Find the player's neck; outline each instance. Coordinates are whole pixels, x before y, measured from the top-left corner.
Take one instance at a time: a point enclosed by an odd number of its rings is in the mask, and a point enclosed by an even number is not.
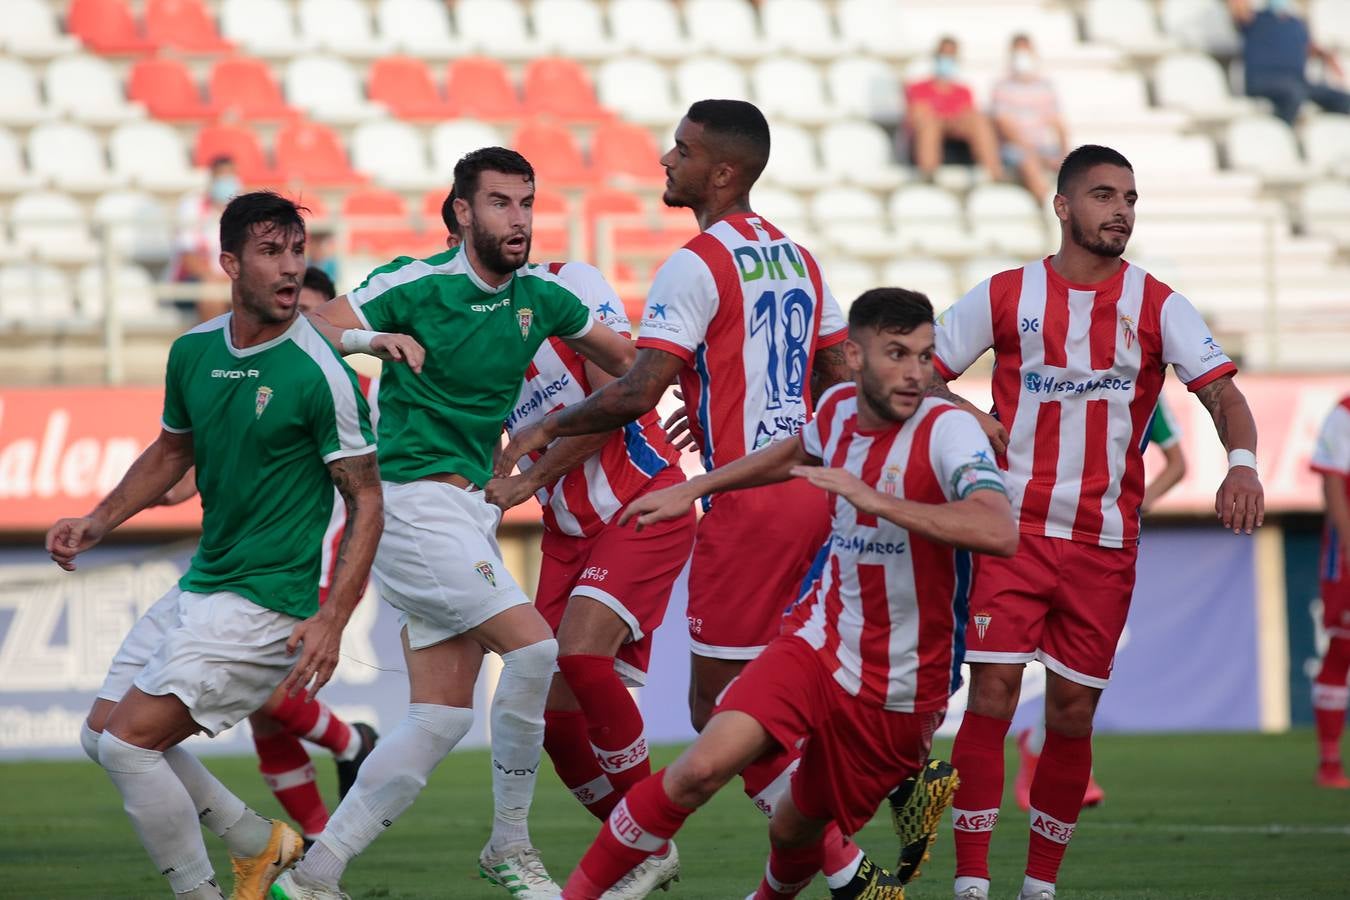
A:
[[[1066,240],[1055,255],[1051,258],[1051,266],[1058,275],[1071,283],[1089,285],[1108,280],[1120,271],[1123,261],[1121,257],[1106,257],[1092,253]]]
[[[236,306],[232,311],[228,324],[231,344],[237,349],[244,349],[266,343],[280,336],[290,329],[295,322],[294,317],[284,322],[277,323],[269,322],[261,322],[247,312],[240,309]]]
[[[468,261],[475,275],[485,284],[494,289],[502,287],[513,277],[514,271],[503,274],[488,269],[473,250],[471,241],[461,245]]]
[[[700,231],[705,231],[718,222],[730,216],[752,212],[749,201],[748,194],[741,194],[732,199],[720,200],[696,212],[696,216]]]

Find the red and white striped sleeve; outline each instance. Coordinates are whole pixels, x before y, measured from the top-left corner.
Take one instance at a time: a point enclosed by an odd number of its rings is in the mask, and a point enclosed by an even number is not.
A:
[[[694,250],[683,248],[671,256],[657,271],[647,297],[637,343],[639,349],[647,348],[663,350],[679,357],[687,363],[692,363],[697,348],[704,342],[709,325],[718,309],[719,299],[716,281],[707,263]]]
[[[1237,372],[1236,366],[1213,338],[1201,315],[1184,295],[1174,292],[1163,301],[1160,320],[1163,363],[1172,365],[1179,378],[1194,392],[1220,378]]]
[[[1347,396],[1333,409],[1324,422],[1320,431],[1310,466],[1313,470],[1323,474],[1338,475],[1350,478],[1350,396]]]
[[[936,318],[936,326],[934,362],[939,374],[946,380],[954,380],[994,344],[992,303],[990,286],[992,279],[986,279]]]

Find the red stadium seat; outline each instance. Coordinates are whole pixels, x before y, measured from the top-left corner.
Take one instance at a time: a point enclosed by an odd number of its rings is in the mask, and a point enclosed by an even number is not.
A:
[[[591,158],[593,166],[608,177],[618,177],[646,185],[663,184],[665,179],[664,171],[659,162],[661,151],[651,133],[641,126],[621,121],[611,121],[600,125],[593,134]]]
[[[446,91],[452,115],[490,120],[519,119],[524,111],[506,68],[498,61],[481,57],[467,57],[450,62],[448,70]]]
[[[295,180],[315,186],[330,187],[358,186],[364,184],[367,179],[352,169],[346,152],[338,136],[332,129],[320,124],[301,119],[292,121],[283,127],[276,136],[275,152],[277,165],[287,180]]]
[[[541,58],[531,62],[526,69],[523,81],[525,111],[530,116],[551,116],[568,121],[587,122],[603,122],[612,116],[598,103],[593,85],[585,70],[576,61],[559,58]]]
[[[536,190],[534,206],[535,218],[532,235],[531,261],[541,263],[572,259],[569,229],[571,218],[571,209],[567,198],[561,193],[546,189]]]
[[[318,192],[314,191],[301,189],[279,188],[277,192],[303,207],[302,216],[309,224],[316,220],[326,220],[330,218],[330,212],[326,203]]]
[[[455,115],[452,107],[441,94],[428,67],[423,61],[409,57],[395,56],[376,60],[370,69],[368,89],[370,99],[383,103],[399,118],[441,120]]]
[[[584,187],[596,184],[599,179],[598,174],[587,165],[572,133],[567,127],[551,123],[529,122],[516,131],[513,147],[530,161],[542,181],[550,186],[575,187]]]
[[[148,0],[145,10],[145,27],[148,38],[156,44],[194,53],[223,53],[233,50],[233,44],[221,38],[216,25],[201,0]]]
[[[203,101],[200,90],[187,67],[180,60],[166,58],[162,59],[142,58],[135,63],[129,75],[128,92],[129,99],[143,103],[153,117],[165,120],[200,120],[212,118],[215,114],[214,106]]]
[[[350,192],[343,200],[342,215],[345,220],[367,219],[379,221],[358,222],[351,227],[347,251],[368,253],[381,256],[391,256],[413,252],[414,248],[420,250],[427,240],[426,235],[409,226],[408,211],[402,195],[388,190],[368,188]]]
[[[193,156],[193,165],[201,167],[207,166],[213,158],[228,156],[233,160],[240,179],[250,186],[276,185],[281,179],[281,175],[269,164],[256,134],[245,126],[225,124],[206,125],[198,131]]]
[[[155,50],[155,44],[144,36],[125,0],[72,0],[67,16],[67,27],[69,31],[79,37],[86,46],[100,54],[141,54]]]
[[[209,81],[209,96],[222,115],[230,115],[249,120],[267,120],[286,119],[296,115],[296,111],[286,104],[279,87],[268,66],[260,60],[244,57],[219,60],[213,67]]]
[[[632,257],[651,262],[663,260],[695,235],[697,228],[692,216],[682,210],[663,210],[654,216],[648,213],[643,202],[639,197],[617,189],[602,188],[588,192],[584,201],[583,214],[592,242],[592,254],[596,255],[603,245],[607,246],[618,260]],[[615,217],[607,230],[607,238],[597,227],[598,220],[605,216]]]

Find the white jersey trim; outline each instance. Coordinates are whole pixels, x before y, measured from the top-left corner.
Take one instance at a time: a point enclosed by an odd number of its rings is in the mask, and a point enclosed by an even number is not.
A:
[[[766,649],[767,645],[752,647],[729,647],[707,644],[695,640],[691,638],[690,643],[691,652],[696,655],[710,658],[736,660],[752,660],[756,658]]]
[[[339,448],[323,457],[325,463],[342,458],[375,452],[376,444],[368,441],[362,431],[357,396],[359,390],[349,370],[315,328],[305,320],[304,326],[295,334],[295,343],[316,363],[326,380],[333,401]]]
[[[479,288],[490,294],[501,292],[501,287],[495,291],[487,286],[467,267],[459,263],[463,255],[462,251],[441,265],[432,265],[423,260],[412,260],[398,269],[373,275],[362,285],[352,290],[346,295],[350,306],[364,329],[371,329],[370,323],[362,312],[361,307],[393,289],[413,282],[425,277],[437,275],[465,274],[464,269],[469,269],[468,275]]]

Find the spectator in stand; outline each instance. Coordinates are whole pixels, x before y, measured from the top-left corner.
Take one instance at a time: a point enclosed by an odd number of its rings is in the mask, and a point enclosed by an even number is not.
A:
[[[339,260],[337,254],[337,241],[333,232],[326,229],[315,229],[311,235],[309,251],[309,262],[311,267],[319,269],[335,283],[338,279]]]
[[[1258,11],[1252,0],[1228,0],[1230,12],[1244,39],[1243,54],[1246,95],[1268,99],[1274,103],[1276,114],[1292,126],[1302,104],[1308,100],[1330,112],[1350,114],[1350,92],[1323,82],[1312,82],[1307,78],[1306,67],[1309,55],[1323,63],[1325,74],[1343,83],[1346,75],[1334,54],[1313,42],[1307,25],[1293,0],[1266,0],[1265,8]]]
[[[973,160],[995,180],[1003,179],[1003,166],[999,158],[997,138],[989,118],[977,111],[970,88],[959,81],[958,42],[948,35],[940,40],[936,52],[933,77],[905,86],[907,128],[912,142],[912,156],[914,163],[926,178],[931,176],[942,162],[944,140],[958,140],[968,145]]]
[[[241,191],[241,183],[236,173],[234,161],[229,156],[219,156],[209,162],[210,179],[205,193],[186,196],[180,205],[178,234],[175,240],[175,256],[171,271],[172,280],[179,283],[198,284],[214,283],[222,287],[219,298],[210,299],[195,297],[175,301],[175,305],[186,313],[196,315],[200,321],[206,321],[229,311],[230,303],[227,276],[219,261],[221,250],[219,228],[221,214],[227,203]]]
[[[991,107],[991,114],[1000,142],[1001,157],[1006,166],[1019,172],[1024,185],[1042,202],[1051,194],[1048,173],[1058,171],[1067,151],[1067,133],[1053,85],[1039,73],[1038,59],[1030,38],[1023,33],[1012,38],[1008,76],[995,85]]]

